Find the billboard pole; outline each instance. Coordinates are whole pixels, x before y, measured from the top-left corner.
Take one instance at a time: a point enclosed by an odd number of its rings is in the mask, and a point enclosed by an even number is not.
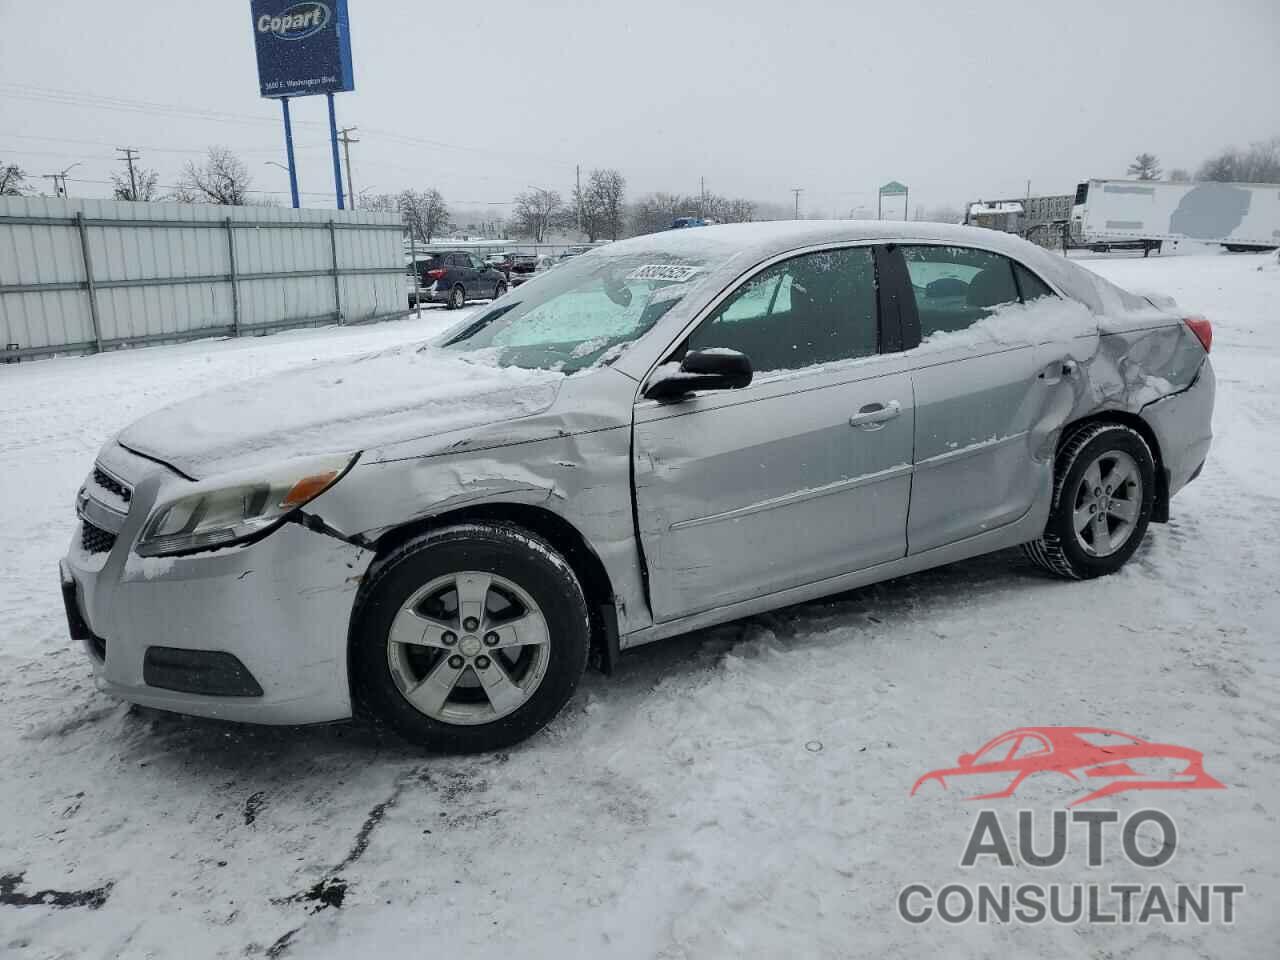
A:
[[[340,210],[345,208],[337,126],[334,97],[332,93],[326,93],[330,131],[332,159],[334,171],[337,208]]]
[[[300,207],[299,197],[290,114],[289,97],[280,98],[282,106],[286,146],[292,205],[296,209]]]

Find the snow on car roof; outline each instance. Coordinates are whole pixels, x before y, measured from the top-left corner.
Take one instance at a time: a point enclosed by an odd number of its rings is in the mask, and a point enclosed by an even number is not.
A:
[[[1103,295],[1100,285],[1110,286],[1101,278],[1058,255],[1010,234],[976,227],[918,221],[815,220],[811,221],[771,221],[707,226],[692,230],[669,230],[615,242],[590,252],[591,257],[625,257],[648,251],[708,259],[721,259],[745,266],[791,250],[818,244],[861,241],[949,243],[992,250],[1020,261],[1070,296],[1099,312]]]

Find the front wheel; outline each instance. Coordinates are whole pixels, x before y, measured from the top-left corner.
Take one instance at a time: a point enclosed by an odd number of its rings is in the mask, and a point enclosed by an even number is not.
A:
[[[475,523],[448,527],[416,537],[374,565],[353,628],[351,660],[356,697],[363,708],[416,744],[442,752],[479,752],[500,749],[527,738],[548,723],[570,699],[586,667],[591,623],[581,585],[563,557],[538,536],[507,524]]]
[[[1065,438],[1056,457],[1052,506],[1043,537],[1023,546],[1028,557],[1045,569],[1067,579],[1088,579],[1117,571],[1134,553],[1145,534],[1153,508],[1155,488],[1155,463],[1147,442],[1135,429],[1115,423],[1095,423],[1080,427]]]

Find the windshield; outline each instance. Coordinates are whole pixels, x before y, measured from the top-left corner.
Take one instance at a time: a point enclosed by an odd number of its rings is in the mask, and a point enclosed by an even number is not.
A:
[[[594,365],[612,363],[630,343],[638,339],[705,277],[712,264],[710,255],[662,252],[650,249],[621,255],[611,252],[578,256],[507,295],[444,344],[447,349],[472,351],[496,348],[499,364],[573,373]]]

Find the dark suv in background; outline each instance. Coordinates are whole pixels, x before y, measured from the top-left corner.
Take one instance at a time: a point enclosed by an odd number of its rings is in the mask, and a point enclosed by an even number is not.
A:
[[[509,284],[504,273],[486,264],[476,255],[465,251],[440,251],[420,255],[408,272],[408,300],[411,307],[416,306],[419,298],[426,303],[444,303],[451,309],[461,308],[468,300],[496,298],[506,292]],[[415,267],[418,273],[418,286],[415,290],[413,271]]]

